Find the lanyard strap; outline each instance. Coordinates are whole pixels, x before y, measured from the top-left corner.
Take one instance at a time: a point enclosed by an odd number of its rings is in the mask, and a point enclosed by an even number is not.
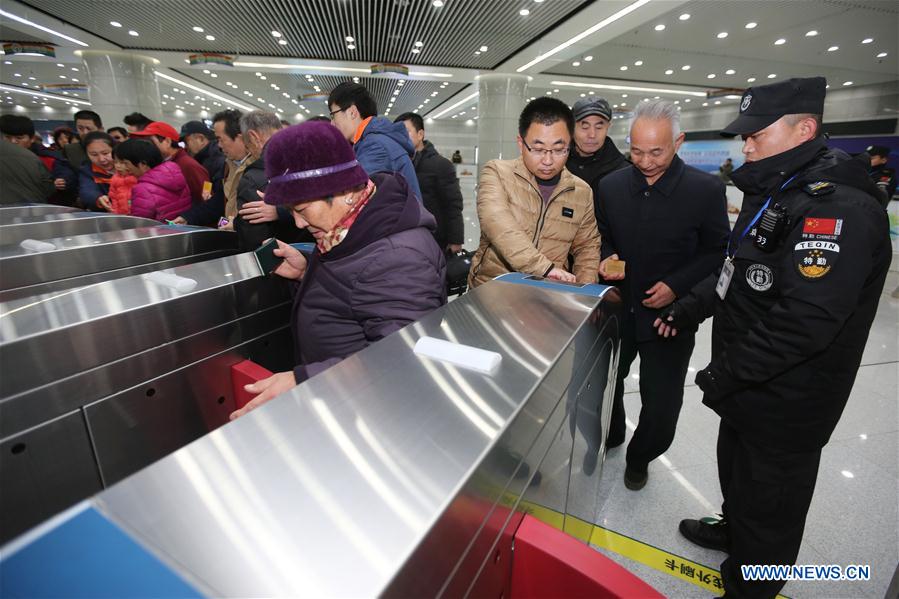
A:
[[[758,221],[764,212],[769,206],[773,197],[773,193],[767,199],[764,205],[759,210],[744,230],[738,239],[732,254],[730,250],[732,241],[732,237],[728,238],[727,255],[728,259],[732,259],[738,251],[743,240],[751,229]],[[797,177],[794,175],[785,182],[780,187],[779,191],[783,191],[787,186],[791,182]]]

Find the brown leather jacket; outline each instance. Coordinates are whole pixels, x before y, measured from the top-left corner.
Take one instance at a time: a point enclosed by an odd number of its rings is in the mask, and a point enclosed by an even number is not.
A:
[[[534,175],[529,172],[520,157],[513,160],[494,160],[487,163],[480,176],[477,203],[481,232],[479,247],[473,259],[469,279],[469,287],[474,287],[504,273],[517,272],[543,276],[554,267],[568,270],[569,254],[573,259],[572,272],[581,283],[596,283],[599,264],[600,240],[595,218],[592,190],[584,181],[564,169],[557,187],[545,207]]]

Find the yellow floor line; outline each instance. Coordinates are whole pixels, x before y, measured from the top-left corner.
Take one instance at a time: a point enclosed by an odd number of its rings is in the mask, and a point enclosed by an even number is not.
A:
[[[592,545],[605,549],[674,577],[691,583],[720,596],[723,592],[722,581],[718,570],[621,534],[600,526],[527,501],[522,501],[519,508],[550,525]],[[789,599],[782,595],[778,595],[778,599]]]

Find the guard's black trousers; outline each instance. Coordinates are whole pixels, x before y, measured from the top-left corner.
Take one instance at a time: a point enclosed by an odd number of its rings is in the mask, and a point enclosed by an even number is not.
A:
[[[624,385],[632,363],[639,353],[640,358],[639,385],[642,406],[638,423],[627,449],[626,458],[628,466],[639,471],[645,471],[649,463],[667,450],[673,441],[679,414],[683,402],[684,382],[695,341],[693,333],[679,332],[676,337],[654,339],[650,341],[637,343],[635,336],[635,324],[632,314],[623,318],[617,380],[607,443],[612,447],[623,442],[625,435],[625,411],[623,403]]]
[[[756,442],[749,435],[741,433],[722,420],[719,430],[717,453],[720,484],[724,499],[723,514],[728,524],[731,540],[729,557],[720,565],[726,598],[774,598],[784,585],[785,581],[745,581],[741,569],[745,565],[791,565],[795,563],[802,539],[806,517],[814,490],[821,453],[820,449],[809,452],[789,452]]]

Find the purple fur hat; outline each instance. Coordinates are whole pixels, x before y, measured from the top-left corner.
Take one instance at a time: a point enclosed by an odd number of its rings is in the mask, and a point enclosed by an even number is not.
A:
[[[353,149],[336,127],[329,123],[321,121],[311,121],[282,129],[271,138],[265,148],[265,170],[269,183],[265,193],[265,203],[272,205],[290,205],[332,196],[366,183],[369,177],[357,161]]]

